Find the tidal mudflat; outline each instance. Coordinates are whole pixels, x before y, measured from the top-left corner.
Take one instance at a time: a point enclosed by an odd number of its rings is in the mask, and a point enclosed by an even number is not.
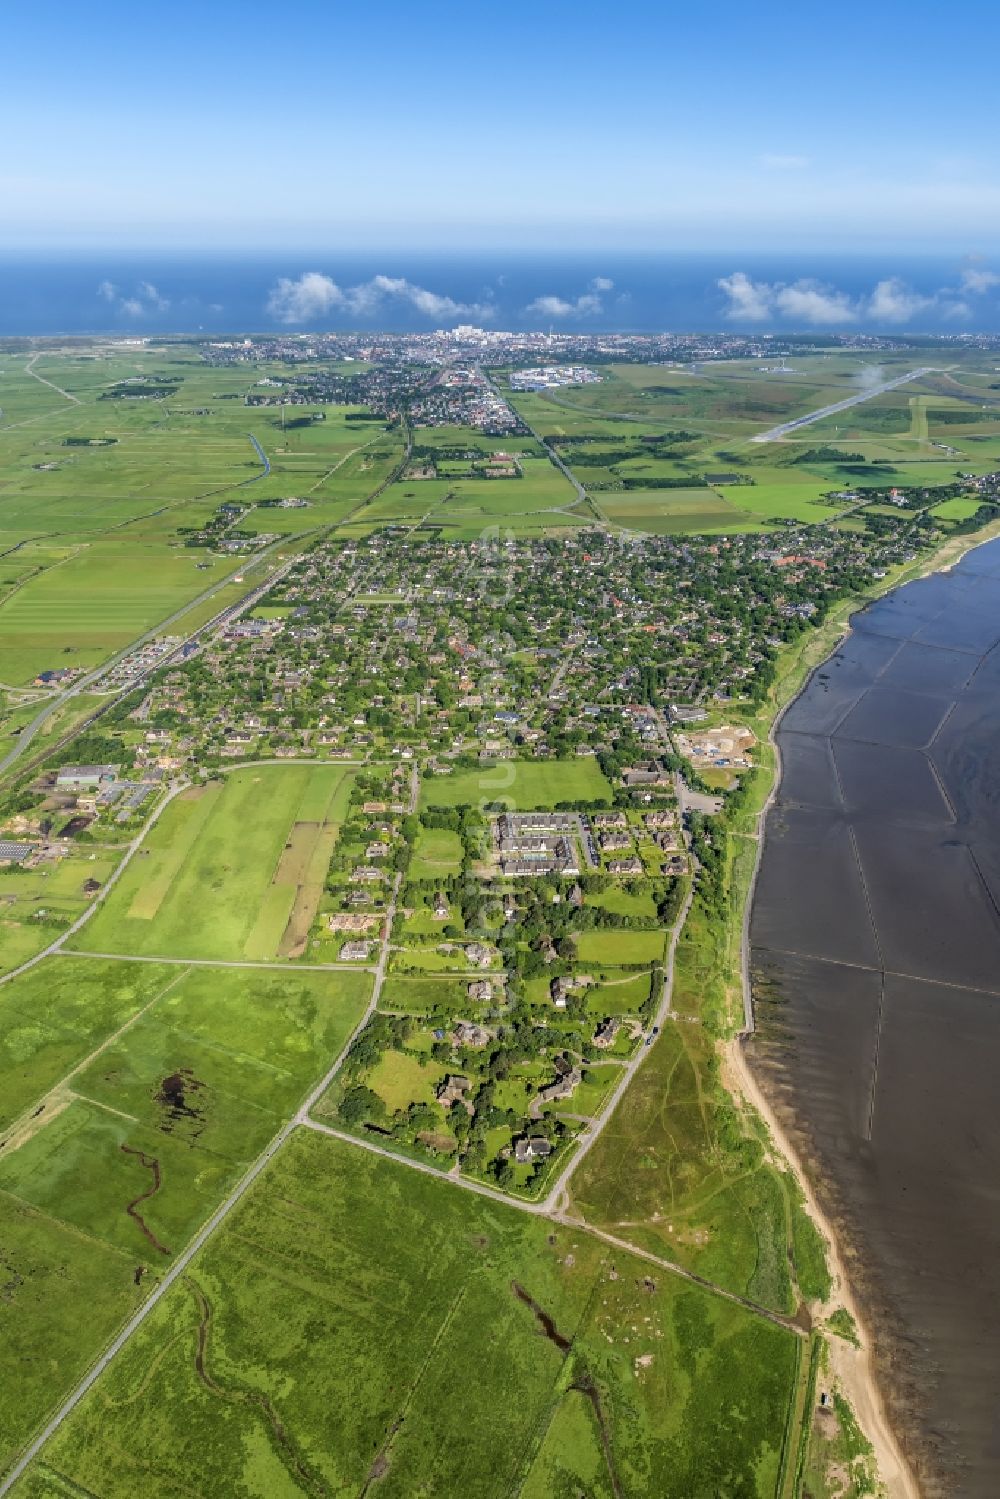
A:
[[[813,675],[777,730],[783,774],[769,816],[750,929],[756,1034],[749,1047],[750,1063],[796,1141],[825,1208],[838,1228],[857,1293],[865,1309],[891,1417],[927,1495],[993,1497],[1000,1493],[1000,681],[1000,540],[978,547],[950,571],[910,583],[855,615],[849,638]]]

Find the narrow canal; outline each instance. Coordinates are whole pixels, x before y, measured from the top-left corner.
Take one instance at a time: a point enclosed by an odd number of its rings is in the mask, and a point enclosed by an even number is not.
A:
[[[1000,1496],[1000,540],[973,550],[954,569],[906,585],[855,615],[847,641],[812,677],[778,727],[782,779],[769,816],[751,923],[751,973],[757,1032],[749,1048],[750,1064],[796,1143],[839,1237],[875,1343],[877,1364],[891,1419],[928,1496]]]

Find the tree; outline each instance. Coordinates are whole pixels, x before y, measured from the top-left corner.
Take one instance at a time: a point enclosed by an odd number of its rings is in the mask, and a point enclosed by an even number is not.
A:
[[[364,1085],[356,1085],[347,1091],[340,1103],[338,1113],[347,1124],[355,1124],[365,1121],[378,1123],[384,1120],[386,1113],[386,1107],[380,1096]]]

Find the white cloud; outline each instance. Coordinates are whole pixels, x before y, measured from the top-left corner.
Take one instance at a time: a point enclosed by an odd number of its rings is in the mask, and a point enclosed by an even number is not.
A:
[[[525,310],[530,313],[534,312],[544,316],[560,318],[571,315],[575,309],[575,304],[555,295],[544,295],[536,298],[529,304]]]
[[[590,290],[594,292],[607,292],[613,290],[615,284],[612,279],[602,276],[595,276],[590,283]]]
[[[419,311],[434,318],[443,318],[472,313],[482,315],[485,309],[482,304],[463,304],[446,295],[441,295],[413,284],[402,278],[392,278],[378,274],[371,284],[377,293],[407,301]],[[367,288],[357,288],[359,292]]]
[[[897,276],[880,279],[870,294],[854,296],[838,288],[805,278],[790,283],[754,281],[744,272],[736,271],[716,283],[727,299],[726,317],[737,323],[762,322],[783,319],[802,325],[818,327],[872,324],[879,326],[907,324],[922,313],[931,313],[940,318],[959,319],[970,317],[971,308],[956,288],[942,287],[929,294],[918,292]],[[988,271],[973,271],[971,283],[963,277],[962,291],[976,292],[1000,283],[1000,277]]]
[[[850,322],[856,318],[856,310],[847,294],[833,288],[824,287],[818,283],[806,279],[775,290],[774,303],[781,315],[811,324],[824,325]]]
[[[754,283],[745,272],[737,271],[726,277],[720,278],[717,284],[730,301],[726,316],[739,321],[765,321],[773,315],[773,301],[774,289],[766,283]]]
[[[938,297],[927,297],[913,291],[899,277],[891,277],[878,282],[866,306],[866,312],[869,319],[876,323],[904,323],[912,319],[916,314],[933,306]]]
[[[141,318],[168,311],[171,305],[170,300],[162,295],[151,282],[144,280],[138,282],[130,294],[123,293],[116,284],[106,278],[98,285],[97,296],[122,316],[130,318]]]
[[[328,313],[332,308],[343,305],[344,294],[339,286],[329,277],[319,272],[304,272],[297,280],[285,277],[280,278],[270,292],[267,304],[267,312],[278,321],[290,324],[304,322]]]
[[[304,323],[324,316],[336,309],[358,316],[369,316],[388,301],[407,303],[424,315],[441,320],[461,315],[488,318],[493,310],[489,303],[464,303],[414,284],[403,278],[377,274],[368,281],[352,287],[342,288],[328,276],[318,271],[310,271],[295,279],[282,276],[271,290],[266,306],[268,313],[278,321],[290,324]]]
[[[162,296],[154,285],[148,281],[140,281],[137,290],[139,299],[148,303],[152,309],[161,312],[168,310],[170,306],[170,301]]]
[[[961,290],[966,293],[977,295],[983,294],[1000,284],[1000,274],[987,268],[973,265],[966,265],[961,272]]]
[[[566,318],[573,316],[591,316],[600,314],[603,310],[603,303],[600,296],[592,290],[571,300],[555,295],[544,295],[537,297],[525,307],[525,312],[552,319]],[[601,278],[596,278],[590,285],[595,287]]]
[[[809,164],[809,158],[805,155],[790,153],[764,153],[760,158],[761,165],[770,170],[785,171],[797,171],[806,168]]]

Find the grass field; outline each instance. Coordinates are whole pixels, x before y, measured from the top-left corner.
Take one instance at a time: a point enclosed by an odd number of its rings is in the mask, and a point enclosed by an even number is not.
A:
[[[30,1122],[6,1139],[0,1162],[0,1247],[6,1290],[0,1298],[0,1467],[82,1371],[128,1309],[139,1299],[336,1056],[363,1010],[372,982],[367,974],[271,973],[55,958],[5,987],[23,1007],[43,1008],[48,1032],[39,1038],[18,1014],[8,1032],[25,1057],[4,1115],[25,1114]],[[67,1082],[61,1081],[103,1042],[108,1044]]]
[[[0,553],[8,552],[0,573],[0,682],[23,683],[47,667],[94,666],[235,570],[234,558],[185,546],[180,529],[200,527],[223,501],[256,502],[295,494],[308,500],[302,509],[250,508],[241,524],[246,531],[294,535],[347,518],[391,474],[402,453],[402,435],[376,422],[351,422],[357,408],[324,408],[319,421],[285,429],[280,410],[246,410],[241,399],[251,381],[246,371],[211,369],[192,348],[118,349],[103,345],[87,352],[46,351],[35,358],[35,372],[77,397],[70,401],[26,371],[26,355],[0,357]],[[175,393],[158,400],[100,399],[119,382],[152,371],[178,381]],[[260,480],[260,463],[248,439],[252,429],[269,456],[272,474]]]
[[[611,801],[611,788],[593,757],[577,757],[570,760],[531,761],[505,761],[477,770],[459,771],[447,776],[425,777],[421,784],[421,807],[439,806],[478,805],[502,802],[517,810],[548,808],[564,803]]]
[[[387,1496],[553,1494],[585,1492],[626,1496],[769,1495],[774,1492],[797,1361],[796,1338],[699,1288],[673,1281],[577,1230],[541,1223],[345,1145],[302,1133],[296,1136],[46,1450],[21,1493],[92,1492],[113,1499],[158,1487],[168,1472],[171,1492],[270,1495],[361,1493],[378,1473],[377,1491]]]
[[[665,934],[663,930],[643,931],[620,929],[593,929],[580,933],[576,945],[577,956],[580,962],[612,965],[643,964],[662,959],[664,954]]]
[[[235,960],[267,960],[301,950],[320,897],[337,831],[346,809],[352,772],[340,767],[287,765],[241,769],[218,781],[180,793],[169,806],[107,900],[73,941],[82,950]]]
[[[47,862],[32,869],[0,868],[0,899],[3,915],[0,919],[0,972],[8,971],[46,947],[91,904],[93,896],[84,891],[84,882],[92,878],[104,884],[117,863],[116,853],[108,849],[92,850],[81,844],[56,863]]]
[[[432,880],[459,873],[462,861],[462,844],[458,834],[446,829],[422,829],[416,841],[409,869],[409,877],[414,880]]]
[[[762,448],[750,442],[755,433],[856,392],[867,361],[849,353],[798,355],[782,376],[768,374],[749,361],[718,361],[709,368],[659,369],[641,365],[606,366],[599,385],[513,396],[514,403],[536,430],[549,438],[585,488],[596,511],[610,526],[656,534],[767,532],[794,522],[837,526],[838,505],[824,499],[832,492],[868,487],[943,485],[953,483],[959,470],[986,473],[1000,461],[998,409],[956,399],[973,382],[979,395],[989,372],[961,368],[955,376],[933,376],[860,405]],[[883,374],[896,375],[914,367],[914,356],[903,352],[885,358]]]
[[[178,976],[173,968],[151,964],[51,958],[0,987],[0,1072],[5,1083],[0,1098],[0,1129],[6,1128],[115,1031],[154,999]]]

